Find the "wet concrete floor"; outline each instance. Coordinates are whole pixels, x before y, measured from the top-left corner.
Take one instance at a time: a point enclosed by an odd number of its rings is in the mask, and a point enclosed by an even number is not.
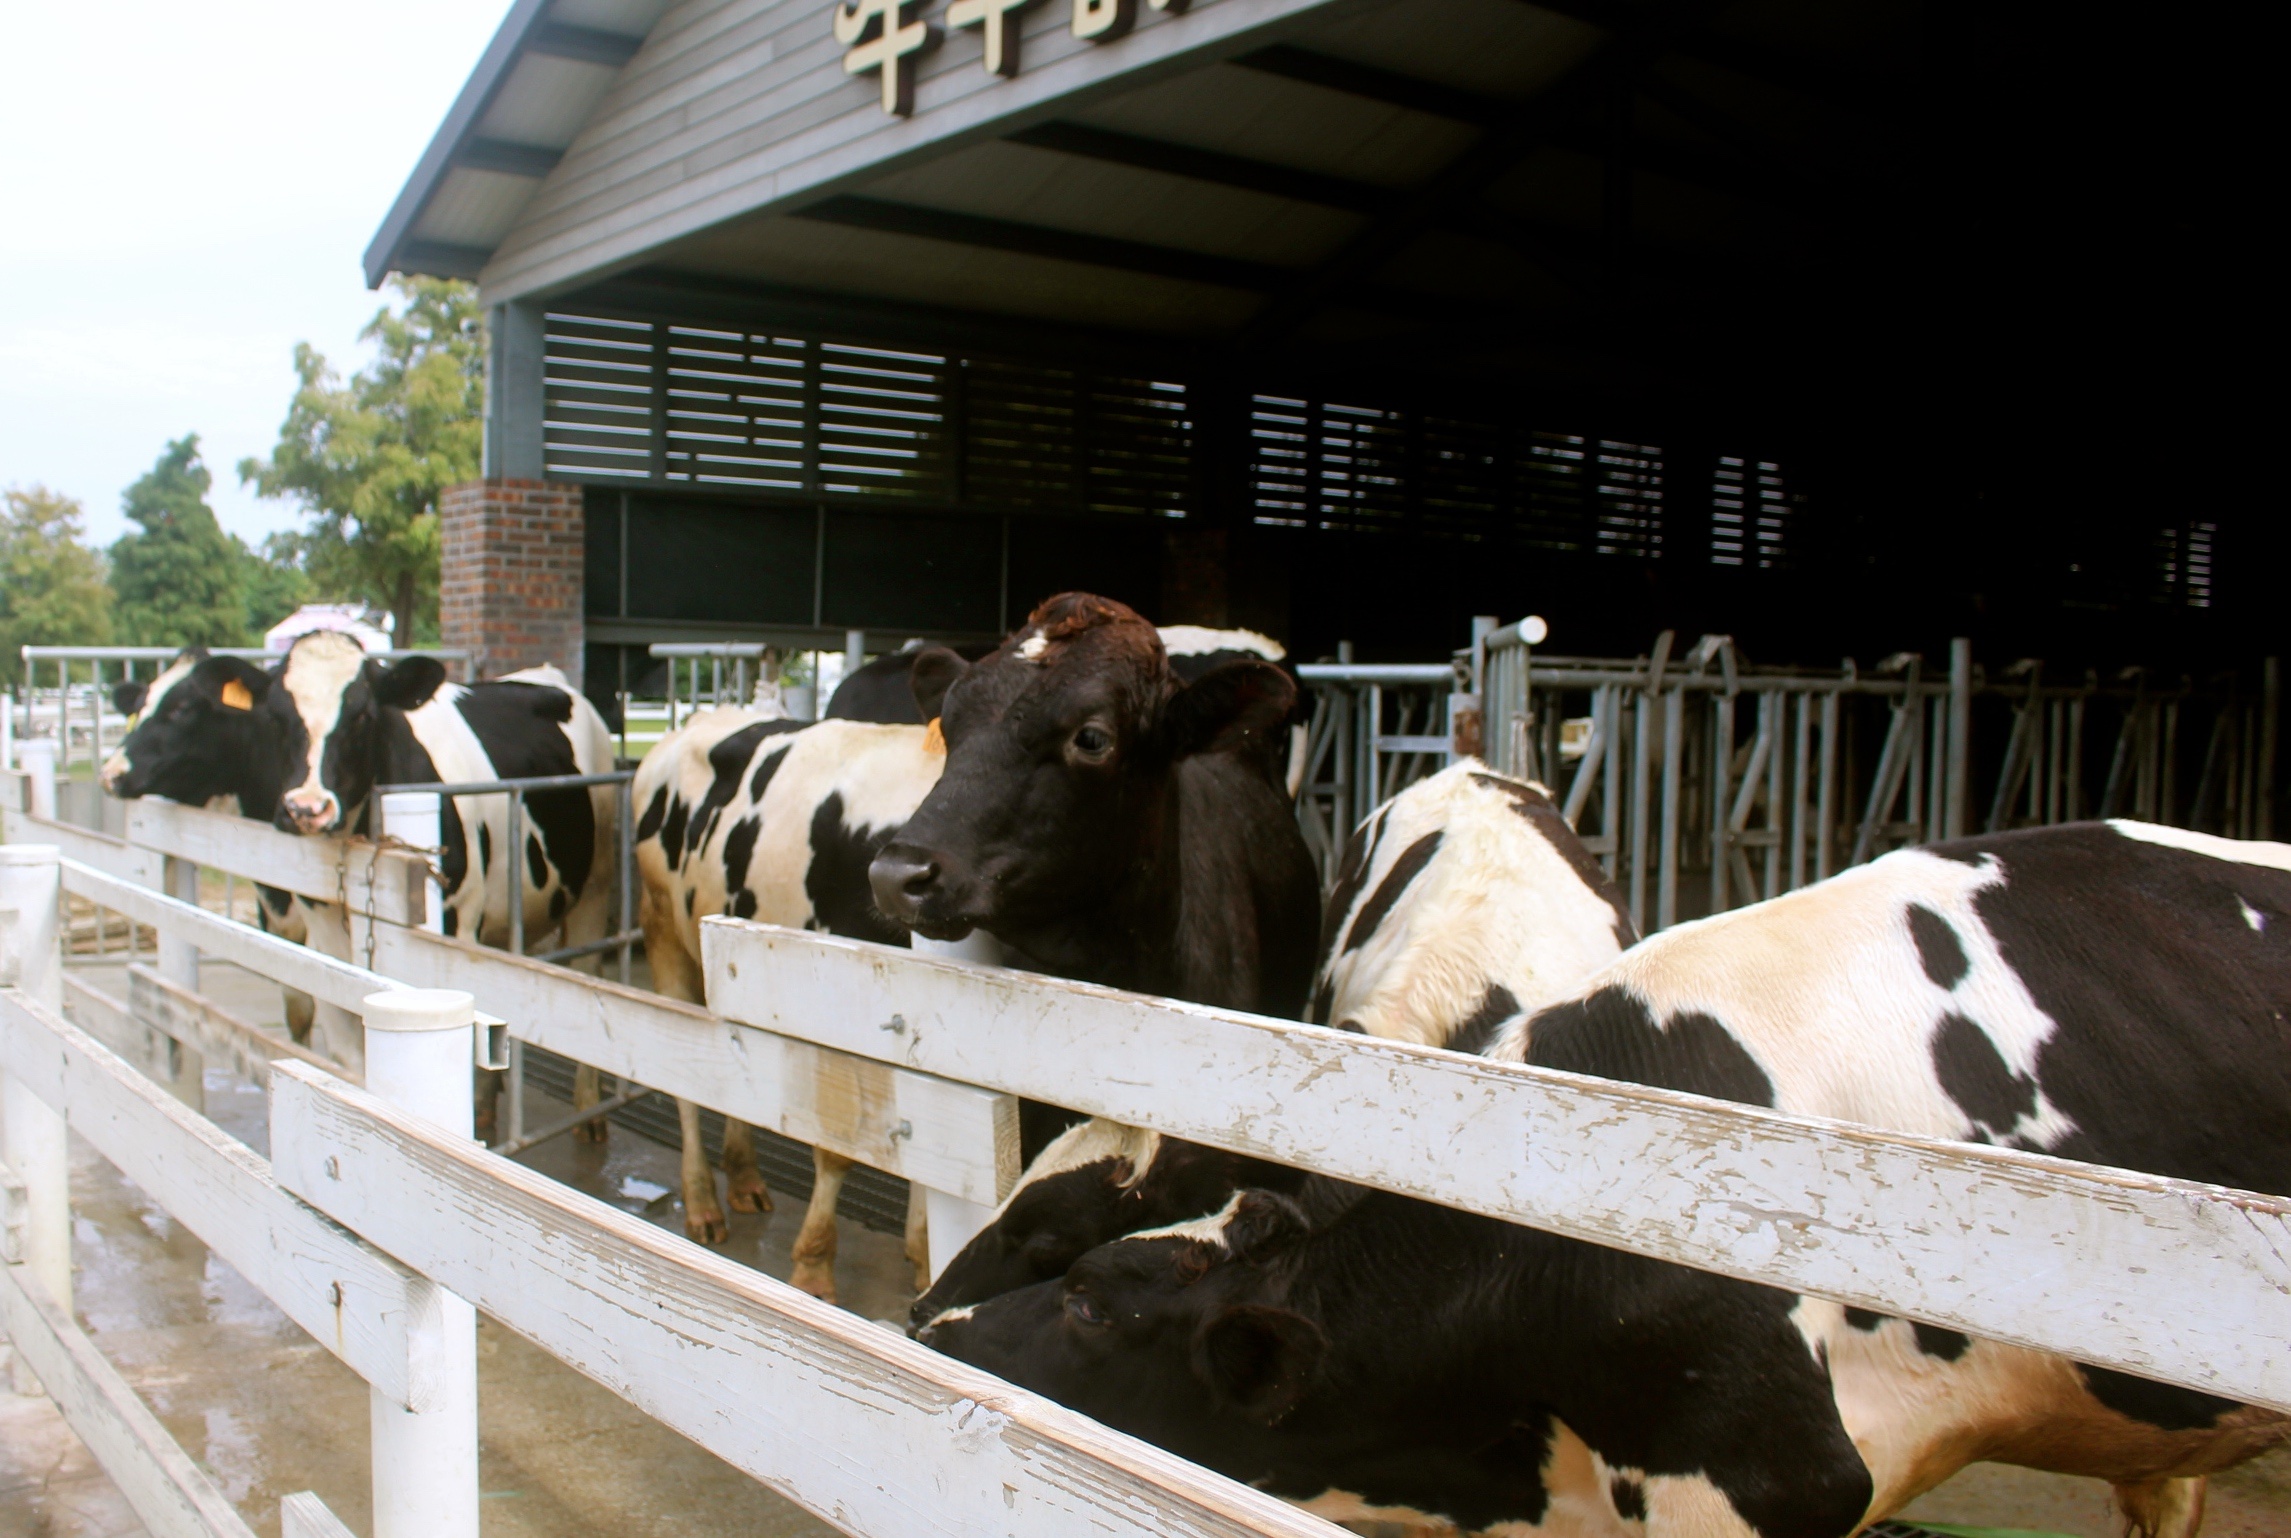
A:
[[[189,1454],[206,1468],[259,1535],[276,1538],[280,1497],[312,1489],[356,1532],[371,1532],[365,1385],[76,1137],[72,1148],[77,1308],[84,1325]],[[482,1520],[487,1538],[740,1534],[763,1538],[829,1538],[837,1532],[497,1324],[480,1318]],[[45,1399],[16,1397],[0,1382],[0,1538],[128,1538],[144,1531],[115,1488]],[[1986,1464],[1967,1471],[1911,1508],[1925,1519],[2098,1538],[2118,1538],[2103,1485]],[[618,1128],[605,1148],[562,1138],[529,1152],[524,1162],[680,1234],[676,1153]],[[2291,1455],[2281,1454],[2215,1481],[2206,1538],[2291,1538]],[[900,1239],[845,1222],[839,1278],[844,1305],[870,1318],[903,1319],[912,1290]],[[785,1279],[801,1204],[784,1198],[772,1215],[733,1214],[729,1256]],[[205,1077],[206,1114],[256,1149],[267,1147],[267,1114],[263,1092],[217,1068]],[[270,1025],[279,1019],[277,988],[228,966],[206,967],[203,990],[246,1017]],[[116,997],[126,990],[118,968],[91,968],[82,975]],[[557,1109],[535,1095],[528,1114],[537,1122]]]

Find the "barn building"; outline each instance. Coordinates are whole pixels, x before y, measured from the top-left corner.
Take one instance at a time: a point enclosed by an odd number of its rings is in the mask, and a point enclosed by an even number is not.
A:
[[[1567,652],[1628,655],[1660,628],[1728,631],[1761,660],[1826,663],[1973,635],[1981,656],[2226,669],[2271,645],[2268,586],[2284,551],[2257,396],[2238,380],[2248,282],[2236,266],[2232,99],[2199,30],[2081,31],[2047,10],[1882,0],[518,0],[366,252],[366,269],[477,278],[492,320],[486,478],[445,499],[445,635],[502,668],[552,657],[606,684],[645,642],[709,636],[841,646],[845,630],[983,637],[1065,586],[1115,593],[1162,620],[1254,625],[1311,658],[1349,637],[1366,657],[1431,657],[1466,639],[1470,614],[1542,612]]]

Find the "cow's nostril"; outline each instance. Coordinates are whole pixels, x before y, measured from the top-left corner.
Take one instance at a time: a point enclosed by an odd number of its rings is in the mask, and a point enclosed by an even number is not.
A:
[[[940,875],[940,867],[935,860],[885,850],[871,864],[869,874],[877,906],[894,919],[911,922],[922,904],[930,895]]]

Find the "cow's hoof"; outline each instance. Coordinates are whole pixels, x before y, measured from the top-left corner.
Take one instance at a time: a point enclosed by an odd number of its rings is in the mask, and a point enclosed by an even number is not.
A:
[[[832,1266],[822,1266],[798,1261],[790,1278],[791,1286],[830,1305],[837,1302]]]
[[[722,1211],[718,1209],[695,1210],[688,1207],[685,1224],[688,1238],[700,1244],[719,1245],[726,1243],[729,1237],[728,1224]]]
[[[727,1172],[727,1198],[732,1211],[752,1213],[769,1213],[775,1209],[765,1181],[758,1172],[751,1170]]]
[[[609,1124],[605,1118],[599,1117],[580,1124],[576,1129],[574,1135],[579,1142],[601,1145],[607,1143],[609,1136]]]

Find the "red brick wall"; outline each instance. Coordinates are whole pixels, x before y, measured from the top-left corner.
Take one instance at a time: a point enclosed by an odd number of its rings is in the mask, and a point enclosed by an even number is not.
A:
[[[468,648],[476,654],[478,676],[489,678],[545,662],[556,663],[578,687],[582,677],[585,546],[581,488],[535,480],[490,479],[447,488],[441,499],[441,641],[448,648]]]

